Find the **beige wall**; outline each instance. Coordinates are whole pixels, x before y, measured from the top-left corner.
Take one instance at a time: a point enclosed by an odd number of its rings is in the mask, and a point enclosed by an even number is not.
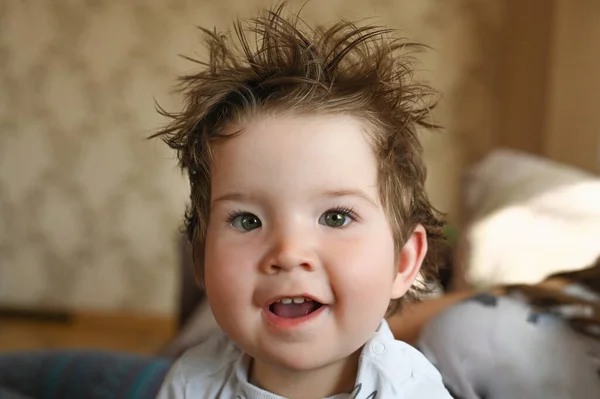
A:
[[[241,16],[273,1],[211,0],[82,1],[51,0],[43,1],[8,1],[0,9],[0,305],[34,306],[172,313],[176,294],[176,236],[187,193],[187,185],[176,170],[173,156],[158,142],[145,142],[144,137],[163,122],[154,111],[153,98],[170,108],[180,101],[171,91],[174,77],[192,66],[176,54],[199,55],[195,25],[227,27],[234,16]],[[405,35],[433,46],[433,51],[423,56],[423,73],[446,94],[437,116],[449,132],[424,135],[431,176],[427,186],[436,205],[456,218],[459,178],[465,155],[489,126],[489,91],[478,68],[482,65],[479,39],[487,36],[498,17],[498,10],[485,0],[434,1],[330,0],[310,2],[306,8],[307,19],[324,21],[340,16],[353,19],[376,15],[379,21],[402,30]]]
[[[600,2],[593,0],[581,0],[575,1],[557,0],[555,6],[550,68],[549,85],[548,112],[546,117],[547,135],[544,151],[551,158],[589,170],[600,173]]]

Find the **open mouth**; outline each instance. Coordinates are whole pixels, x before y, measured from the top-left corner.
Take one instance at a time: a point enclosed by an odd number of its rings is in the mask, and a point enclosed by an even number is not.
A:
[[[323,306],[321,303],[305,297],[295,297],[291,298],[282,298],[269,305],[269,311],[281,318],[292,319],[306,316]]]

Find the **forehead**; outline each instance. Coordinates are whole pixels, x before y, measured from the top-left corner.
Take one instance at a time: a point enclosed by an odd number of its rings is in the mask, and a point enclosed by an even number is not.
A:
[[[229,186],[240,188],[249,188],[266,182],[283,185],[287,188],[292,185],[318,189],[328,185],[337,187],[351,185],[355,186],[376,185],[377,170],[375,157],[366,130],[360,120],[354,117],[345,115],[269,115],[256,117],[244,124],[229,127],[229,133],[239,132],[237,135],[216,145],[213,152],[214,156],[211,172],[213,184],[213,191]]]

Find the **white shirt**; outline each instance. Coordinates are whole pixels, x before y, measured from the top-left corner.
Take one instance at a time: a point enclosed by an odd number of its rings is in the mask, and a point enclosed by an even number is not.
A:
[[[393,398],[410,399],[446,399],[451,397],[442,382],[440,374],[420,352],[403,342],[395,340],[385,319],[378,330],[362,349],[354,392],[335,395],[326,399],[389,399]],[[164,382],[157,399],[213,399],[217,398],[230,399],[285,399],[279,396],[263,390],[248,382],[248,368],[250,359],[232,342],[221,331],[204,343],[187,351],[172,367]]]

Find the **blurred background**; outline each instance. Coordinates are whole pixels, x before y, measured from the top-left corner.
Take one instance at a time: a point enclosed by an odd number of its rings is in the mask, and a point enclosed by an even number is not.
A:
[[[191,70],[195,66],[177,55],[204,57],[196,25],[227,31],[233,19],[254,15],[258,9],[273,3],[266,0],[156,0],[132,1],[102,0],[2,0],[0,8],[0,350],[59,347],[96,347],[151,354],[163,346],[178,328],[185,257],[178,230],[189,190],[172,154],[161,142],[145,139],[165,121],[155,111],[154,100],[172,111],[182,100],[173,90],[176,76]],[[513,149],[578,171],[593,180],[600,171],[600,73],[600,2],[593,0],[330,0],[307,3],[304,17],[310,22],[329,22],[341,16],[350,19],[374,17],[373,21],[399,29],[403,35],[433,47],[421,56],[419,75],[431,81],[444,95],[436,115],[445,132],[423,133],[429,173],[428,189],[435,205],[446,213],[457,230],[466,225],[465,192],[466,173],[497,149]]]

